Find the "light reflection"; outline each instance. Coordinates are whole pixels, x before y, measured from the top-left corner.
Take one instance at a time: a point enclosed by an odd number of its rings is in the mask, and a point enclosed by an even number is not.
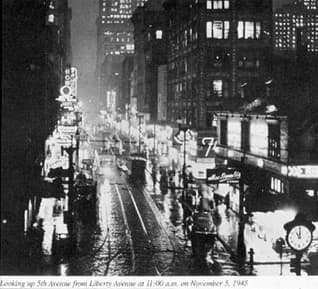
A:
[[[67,276],[68,266],[67,264],[63,264],[63,263],[59,265],[59,275],[62,276]]]

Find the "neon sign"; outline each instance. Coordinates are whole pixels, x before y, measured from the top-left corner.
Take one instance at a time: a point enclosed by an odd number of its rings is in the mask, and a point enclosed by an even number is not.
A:
[[[284,169],[284,173],[285,172],[287,171],[287,175],[291,177],[300,178],[318,179],[318,165],[304,165],[302,166],[288,166],[287,169],[288,170]]]
[[[208,147],[206,151],[205,156],[206,157],[208,156],[211,150],[215,150],[217,144],[217,140],[215,138],[211,137],[205,137],[202,139],[202,143],[204,146],[208,145]]]

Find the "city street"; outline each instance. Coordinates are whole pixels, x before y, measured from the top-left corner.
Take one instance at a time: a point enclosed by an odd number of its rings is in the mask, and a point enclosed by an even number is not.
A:
[[[0,275],[84,276],[318,276],[318,41],[318,6],[316,0],[139,0],[3,0],[3,74],[1,147],[1,204]]]
[[[213,250],[208,251],[206,255],[198,257],[193,255],[190,241],[186,237],[183,225],[183,211],[180,199],[182,190],[168,190],[167,195],[161,192],[159,182],[154,184],[149,169],[145,170],[146,184],[130,181],[127,173],[119,169],[115,156],[110,158],[102,153],[98,153],[99,164],[95,169],[95,175],[97,182],[97,222],[95,226],[79,214],[76,219],[76,250],[70,254],[57,251],[54,255],[41,257],[34,255],[19,261],[20,274],[41,275],[80,275],[113,276],[136,275],[166,276],[185,275],[290,275],[290,253],[283,254],[283,259],[279,259],[279,254],[273,250],[271,241],[267,242],[263,235],[271,233],[264,231],[261,236],[258,231],[247,225],[245,230],[247,246],[262,248],[262,255],[254,257],[255,263],[252,269],[248,264],[242,267],[235,262],[231,256],[237,248],[238,217],[221,203],[217,208],[221,220],[217,225],[218,240],[215,244]],[[91,141],[81,143],[81,154],[87,157],[101,150],[102,145],[91,137]],[[62,226],[63,218],[57,217],[55,227]],[[16,260],[11,260],[11,266],[16,270]],[[305,274],[312,269],[305,266],[308,270],[303,270],[301,274]],[[10,266],[6,265],[6,273],[10,274]],[[117,156],[125,161],[126,157]],[[126,143],[124,150],[129,149]]]

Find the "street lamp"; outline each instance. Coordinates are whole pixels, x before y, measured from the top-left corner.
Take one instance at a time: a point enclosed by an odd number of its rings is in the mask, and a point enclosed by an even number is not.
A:
[[[180,143],[183,143],[184,148],[183,151],[183,166],[182,170],[183,184],[183,188],[185,189],[187,188],[186,179],[186,149],[187,135],[191,137],[191,132],[188,126],[181,126],[183,125],[179,124],[179,130],[176,136],[176,140]],[[179,139],[180,133],[183,132],[183,139]]]

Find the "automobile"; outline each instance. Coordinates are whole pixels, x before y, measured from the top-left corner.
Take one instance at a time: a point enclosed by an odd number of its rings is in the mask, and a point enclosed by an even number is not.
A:
[[[208,251],[213,247],[215,240],[216,234],[216,227],[214,223],[212,215],[210,212],[206,212],[194,211],[192,215],[187,218],[187,228],[191,242],[192,251],[195,256],[205,256]]]
[[[119,160],[118,159],[117,164],[118,169],[124,172],[128,172],[128,170],[129,170],[127,166],[124,162],[123,160]]]

